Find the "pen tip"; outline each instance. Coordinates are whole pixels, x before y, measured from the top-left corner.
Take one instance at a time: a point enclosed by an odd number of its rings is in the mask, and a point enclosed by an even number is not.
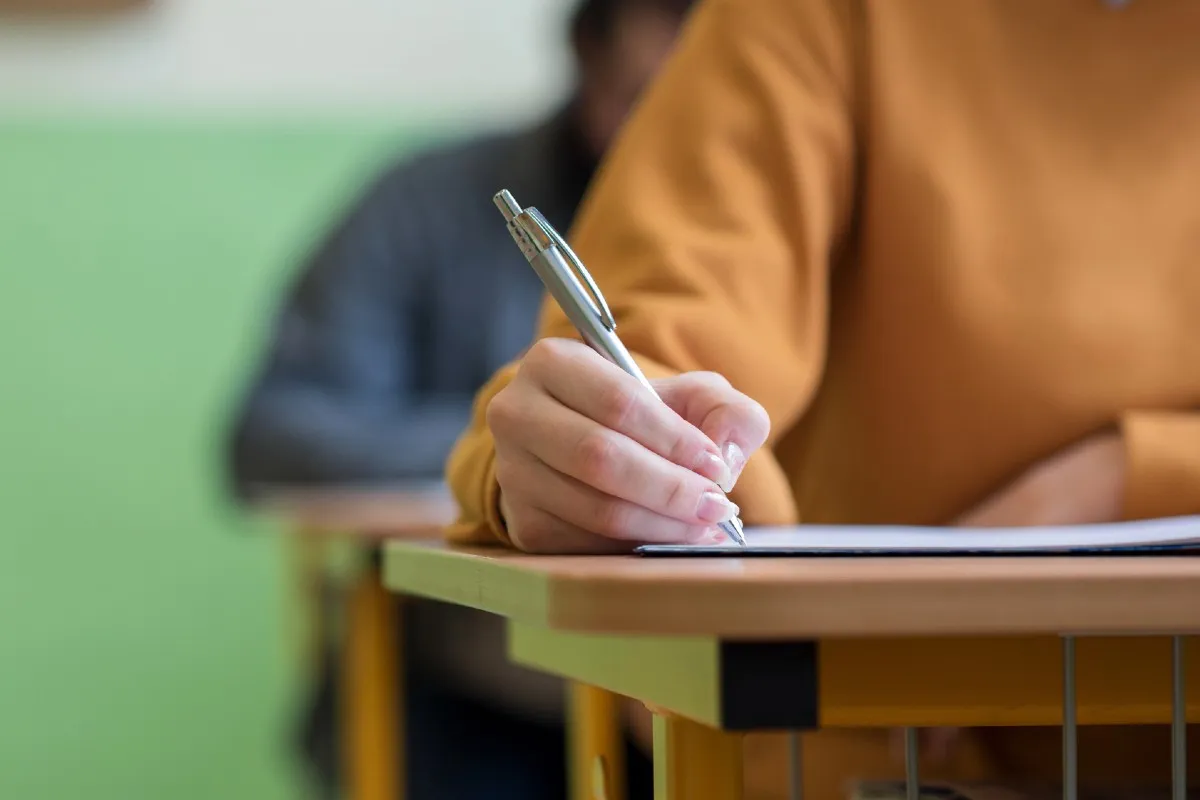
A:
[[[730,539],[731,539],[740,546],[745,547],[747,544],[744,532],[743,524],[739,518],[735,518],[726,523],[722,523],[721,527]]]

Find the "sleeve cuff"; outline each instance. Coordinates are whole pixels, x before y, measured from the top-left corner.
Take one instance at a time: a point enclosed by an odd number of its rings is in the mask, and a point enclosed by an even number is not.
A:
[[[490,455],[486,470],[486,475],[484,487],[484,507],[485,522],[489,530],[506,546],[512,546],[512,542],[507,530],[506,524],[500,510],[500,488],[496,478],[495,461],[495,454],[494,449]]]
[[[1123,502],[1123,518],[1132,520],[1200,514],[1200,412],[1137,412],[1126,413],[1120,422],[1126,450],[1126,485]]]

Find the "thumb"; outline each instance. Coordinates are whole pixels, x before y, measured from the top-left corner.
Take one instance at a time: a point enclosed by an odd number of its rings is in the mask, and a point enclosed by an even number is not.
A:
[[[665,403],[683,418],[703,432],[718,448],[735,481],[744,467],[747,459],[765,443],[770,430],[770,419],[761,405],[737,390],[723,376],[710,372],[692,372],[651,382]],[[733,486],[723,486],[727,492]]]

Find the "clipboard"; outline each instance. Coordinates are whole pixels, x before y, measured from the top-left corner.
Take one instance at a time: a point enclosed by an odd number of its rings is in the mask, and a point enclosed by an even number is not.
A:
[[[1200,516],[1190,516],[1096,525],[1011,528],[965,528],[865,525],[803,525],[780,527],[749,527],[745,530],[747,542],[745,548],[734,543],[690,545],[680,544],[646,544],[634,549],[641,556],[666,557],[931,557],[1131,555],[1200,554]]]

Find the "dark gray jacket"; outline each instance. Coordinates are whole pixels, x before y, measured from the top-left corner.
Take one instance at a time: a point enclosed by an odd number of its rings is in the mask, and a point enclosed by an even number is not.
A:
[[[231,472],[237,494],[246,499],[258,484],[366,484],[441,477],[445,457],[468,421],[473,395],[496,369],[519,354],[532,341],[543,287],[514,244],[491,198],[500,189],[509,188],[521,204],[537,206],[558,229],[568,228],[593,168],[564,112],[533,129],[445,147],[397,165],[376,182],[325,239],[290,290],[276,323],[264,366],[254,380],[235,423],[230,450]]]

